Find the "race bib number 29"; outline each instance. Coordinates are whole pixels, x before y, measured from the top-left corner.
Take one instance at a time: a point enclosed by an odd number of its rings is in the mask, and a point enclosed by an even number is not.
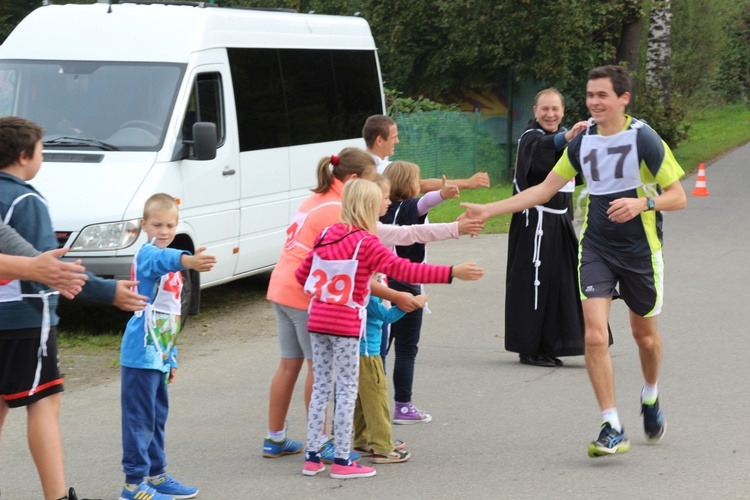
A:
[[[312,295],[319,301],[332,304],[354,306],[358,305],[353,300],[353,290],[358,262],[354,260],[325,260],[314,254],[311,271],[304,288],[307,293]]]

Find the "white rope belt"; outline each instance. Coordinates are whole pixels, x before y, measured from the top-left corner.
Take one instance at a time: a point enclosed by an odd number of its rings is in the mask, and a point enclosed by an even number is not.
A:
[[[534,248],[532,261],[535,268],[534,293],[534,310],[537,310],[538,306],[538,290],[540,283],[538,274],[541,263],[540,256],[540,252],[543,233],[543,215],[545,212],[558,215],[564,215],[568,209],[554,209],[542,206],[543,205],[536,205],[535,207],[538,213],[538,219],[534,241]],[[528,213],[527,215],[527,226],[528,224]]]

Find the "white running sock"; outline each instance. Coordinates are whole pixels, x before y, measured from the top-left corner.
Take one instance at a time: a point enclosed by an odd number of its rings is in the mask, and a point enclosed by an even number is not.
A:
[[[610,408],[602,411],[601,413],[603,422],[609,422],[613,429],[614,429],[618,432],[622,432],[622,427],[619,418],[618,413],[616,408]]]
[[[285,430],[278,431],[274,431],[268,430],[267,437],[267,439],[269,439],[275,442],[282,442],[286,441]]]
[[[641,400],[642,404],[651,405],[655,404],[658,395],[657,384],[651,385],[646,383],[643,387],[641,396]]]

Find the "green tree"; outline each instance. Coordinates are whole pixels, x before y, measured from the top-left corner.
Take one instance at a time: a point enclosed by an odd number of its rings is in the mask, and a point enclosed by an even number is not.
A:
[[[750,101],[750,0],[741,0],[735,4],[730,17],[731,21],[727,26],[722,51],[723,56],[719,67],[717,87],[729,102],[745,102]]]

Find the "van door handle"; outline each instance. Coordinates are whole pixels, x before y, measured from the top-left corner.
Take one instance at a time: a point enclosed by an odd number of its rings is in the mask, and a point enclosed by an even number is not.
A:
[[[228,167],[227,167],[223,170],[222,175],[225,176],[235,175],[235,170]]]

